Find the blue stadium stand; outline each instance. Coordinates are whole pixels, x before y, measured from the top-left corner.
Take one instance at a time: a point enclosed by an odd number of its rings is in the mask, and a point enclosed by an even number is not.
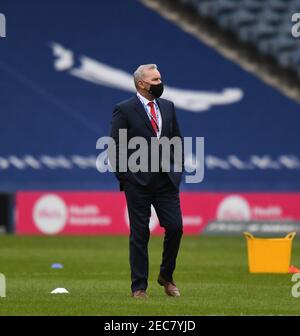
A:
[[[297,0],[263,0],[259,1],[255,0],[185,0],[186,1],[178,0],[187,5],[193,6],[201,16],[215,20],[218,25],[228,31],[235,33],[238,39],[242,42],[251,44],[256,47],[261,54],[265,56],[270,56],[280,64],[300,75],[297,55],[300,55],[299,40],[294,38],[291,33],[292,24],[291,19],[293,13],[300,13],[300,2]]]

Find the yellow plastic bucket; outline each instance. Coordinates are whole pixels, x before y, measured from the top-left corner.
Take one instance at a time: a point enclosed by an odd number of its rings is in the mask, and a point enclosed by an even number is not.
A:
[[[292,242],[297,232],[292,232],[288,234],[285,238],[255,238],[252,234],[248,232],[243,232],[246,238],[248,251],[248,261],[249,269],[250,273],[288,273],[290,265],[291,258]]]

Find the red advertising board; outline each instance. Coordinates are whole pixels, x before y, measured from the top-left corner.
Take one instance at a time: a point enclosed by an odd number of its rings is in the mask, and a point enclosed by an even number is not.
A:
[[[92,235],[97,234],[129,234],[129,224],[125,197],[123,193],[117,192],[18,192],[16,202],[16,234],[45,234],[49,235],[66,234]],[[273,193],[234,193],[182,192],[180,197],[183,217],[184,234],[200,234],[210,222],[215,220],[224,221],[296,221],[300,219],[300,193],[277,194]],[[150,229],[153,234],[161,234],[165,231],[160,226],[154,208],[150,221]]]

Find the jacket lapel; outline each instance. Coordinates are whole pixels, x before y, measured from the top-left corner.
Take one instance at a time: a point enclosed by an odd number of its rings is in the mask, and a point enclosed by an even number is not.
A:
[[[147,126],[150,130],[153,135],[156,136],[155,132],[153,128],[149,118],[145,110],[143,105],[137,96],[135,96],[136,103],[135,106],[136,111],[137,111],[145,122]]]
[[[165,121],[166,121],[164,105],[162,101],[159,98],[157,99],[156,100],[159,107],[160,112],[162,121],[161,120],[162,124],[162,127],[160,135],[161,138],[164,134],[165,129],[166,125]]]

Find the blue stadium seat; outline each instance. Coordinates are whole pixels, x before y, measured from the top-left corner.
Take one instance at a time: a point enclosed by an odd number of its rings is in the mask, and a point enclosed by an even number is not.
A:
[[[217,7],[216,10],[217,14],[220,15],[228,13],[231,13],[235,11],[239,8],[239,4],[237,1],[233,0],[216,0],[215,2]]]
[[[230,14],[226,14],[220,15],[217,19],[217,21],[221,27],[231,30],[241,29],[243,27],[251,25],[256,23],[257,21],[257,17],[253,14],[249,12],[242,9],[239,10],[234,12]]]
[[[257,13],[264,9],[264,3],[263,1],[255,0],[245,0],[243,1],[239,1],[241,8],[242,8],[253,13]]]
[[[197,7],[198,13],[202,15],[202,16],[209,17],[214,17],[215,10],[216,6],[215,5],[215,1],[204,1],[200,2],[198,1]]]
[[[300,4],[299,0],[291,0],[293,1],[289,1],[289,9],[295,12],[299,12],[300,8]]]
[[[197,8],[199,13],[204,16],[213,17],[217,19],[220,15],[226,14],[230,14],[232,13],[239,8],[238,2],[235,0],[215,0],[211,1],[198,1]]]
[[[281,52],[276,57],[276,58],[281,66],[285,68],[293,68],[298,69],[300,66],[300,49],[295,49],[291,51],[290,50]]]
[[[295,42],[293,38],[284,35],[280,35],[278,36],[277,36],[267,40],[263,40],[258,42],[258,47],[261,52],[266,55],[271,55],[275,57],[279,53],[283,51],[287,51],[295,49]]]
[[[263,22],[270,24],[277,25],[282,21],[282,17],[280,13],[273,11],[269,8],[265,8],[259,15],[259,19],[262,23]]]
[[[291,35],[292,25],[293,25],[291,21],[287,20],[284,20],[277,28],[279,36],[280,35],[292,36]],[[296,43],[296,40],[295,41]]]
[[[279,13],[281,13],[289,9],[290,1],[288,0],[268,0],[266,1],[265,2],[265,8],[270,8],[270,10],[275,11]]]
[[[243,27],[238,31],[238,35],[243,42],[249,42],[254,43],[261,39],[269,38],[274,37],[277,32],[277,28],[273,26],[263,22],[259,22],[255,25],[254,25]]]

